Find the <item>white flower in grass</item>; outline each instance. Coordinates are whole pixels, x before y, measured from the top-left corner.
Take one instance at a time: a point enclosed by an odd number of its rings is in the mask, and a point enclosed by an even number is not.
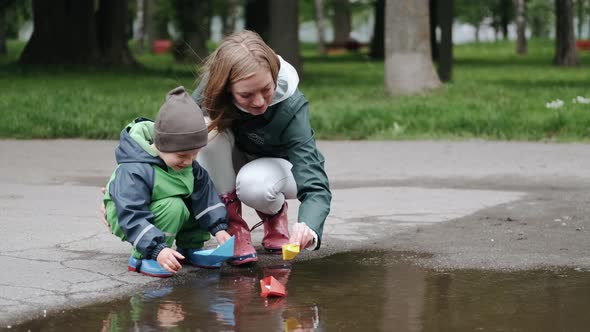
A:
[[[546,107],[550,109],[556,109],[561,107],[565,104],[564,103],[562,100],[559,99],[549,102],[546,103]]]
[[[588,104],[590,104],[590,98],[586,98],[581,96],[578,96],[572,100],[573,103]]]

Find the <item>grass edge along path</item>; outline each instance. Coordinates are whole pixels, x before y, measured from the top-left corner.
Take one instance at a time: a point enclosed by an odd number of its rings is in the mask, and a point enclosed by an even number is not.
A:
[[[579,96],[590,99],[590,52],[579,52],[582,66],[574,68],[560,68],[552,65],[553,41],[532,39],[529,43],[529,55],[516,56],[512,42],[483,43],[454,46],[455,60],[452,82],[444,84],[440,89],[416,96],[391,97],[386,94],[383,81],[383,61],[370,61],[364,52],[318,57],[312,44],[303,46],[304,73],[300,88],[310,102],[311,122],[319,139],[476,139],[550,141],[590,141],[590,105],[572,101]],[[169,55],[141,55],[136,57],[144,66],[143,70],[76,68],[21,67],[13,64],[24,44],[10,41],[8,56],[0,56],[0,108],[3,118],[0,124],[0,138],[65,138],[116,139],[121,129],[138,115],[154,118],[167,91],[178,85],[195,89],[196,66],[175,64]],[[560,108],[547,108],[546,103],[559,99],[564,102]]]

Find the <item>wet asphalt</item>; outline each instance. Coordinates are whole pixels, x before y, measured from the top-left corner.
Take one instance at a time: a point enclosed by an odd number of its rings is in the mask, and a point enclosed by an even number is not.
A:
[[[324,155],[333,193],[332,211],[326,223],[322,249],[314,252],[305,252],[297,257],[301,262],[359,249],[375,249],[409,253],[411,264],[440,270],[471,269],[496,271],[570,268],[584,271],[590,268],[588,233],[590,229],[589,217],[590,144],[504,143],[480,141],[458,142],[359,142],[340,141],[318,143]],[[12,325],[37,317],[89,304],[105,302],[120,298],[151,283],[180,283],[201,274],[198,269],[189,267],[170,280],[163,281],[128,272],[126,266],[130,246],[110,234],[99,220],[100,187],[104,186],[114,167],[114,141],[66,140],[0,140],[0,232],[6,235],[0,245],[0,327]],[[259,266],[275,265],[281,258],[260,254]],[[258,221],[253,210],[245,209],[245,218],[251,225]],[[294,201],[289,210],[290,222],[296,221],[297,205]],[[262,235],[262,230],[254,232],[253,239],[259,248]]]

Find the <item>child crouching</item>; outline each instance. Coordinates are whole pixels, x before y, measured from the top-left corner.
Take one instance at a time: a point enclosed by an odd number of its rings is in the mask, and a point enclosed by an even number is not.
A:
[[[181,269],[180,261],[186,259],[189,263],[196,264],[195,252],[200,251],[212,233],[221,245],[229,239],[226,210],[207,173],[195,160],[199,150],[207,144],[207,128],[202,112],[182,86],[169,92],[156,118],[156,122],[143,118],[136,119],[121,132],[120,141],[115,152],[118,165],[107,184],[104,200],[107,218],[113,233],[133,246],[128,266],[129,270],[156,277],[169,277]],[[177,250],[172,249],[172,244],[176,240]]]

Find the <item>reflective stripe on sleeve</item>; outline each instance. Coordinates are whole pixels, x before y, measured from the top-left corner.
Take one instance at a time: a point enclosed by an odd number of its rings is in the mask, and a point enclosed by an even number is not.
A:
[[[136,247],[137,245],[137,244],[145,234],[146,233],[152,228],[155,226],[151,224],[150,225],[143,229],[142,231],[136,239],[133,244],[133,247]]]
[[[210,211],[221,207],[225,207],[226,206],[222,203],[218,203],[218,204],[211,206],[204,210],[202,212],[195,216],[196,221],[197,220],[201,218],[204,215]]]

